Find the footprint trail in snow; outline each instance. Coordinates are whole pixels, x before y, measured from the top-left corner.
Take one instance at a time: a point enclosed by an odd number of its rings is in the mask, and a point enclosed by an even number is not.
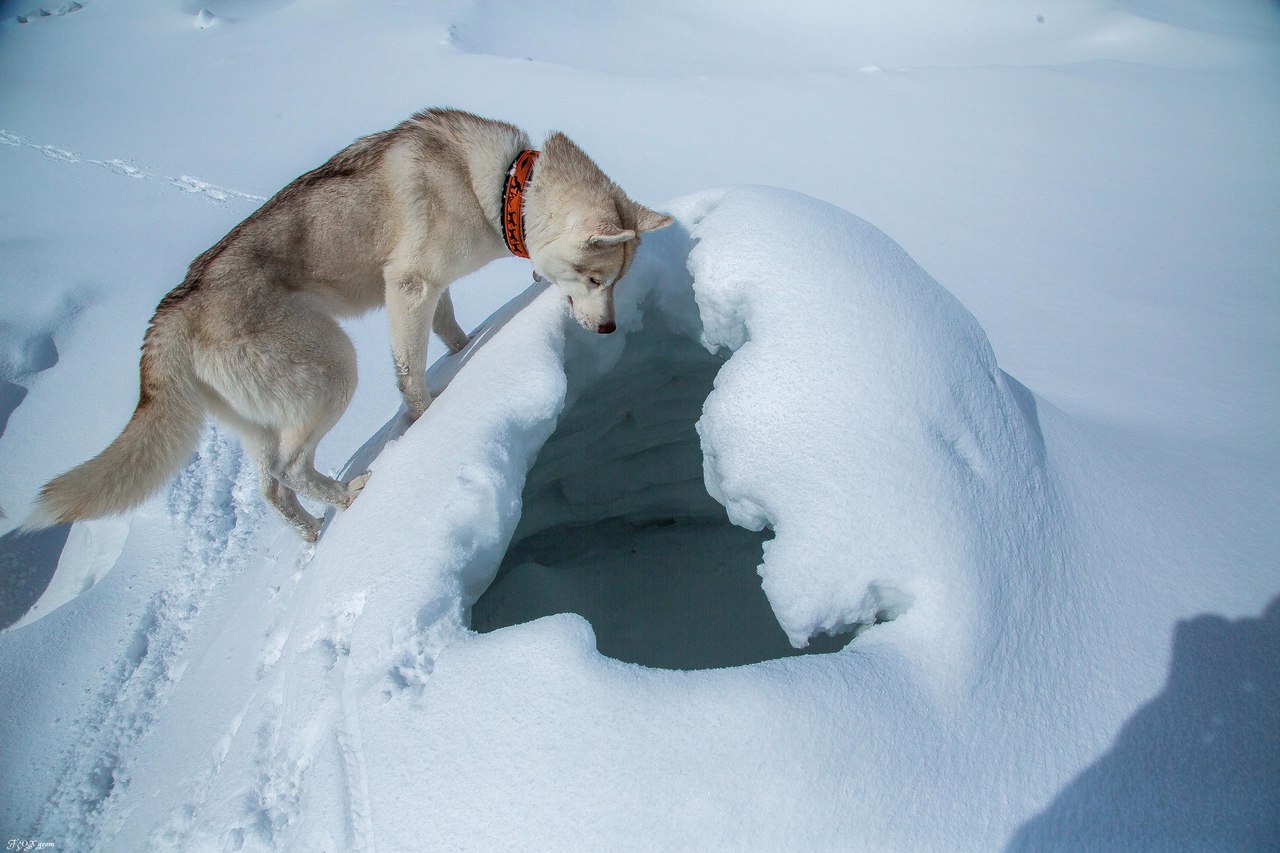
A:
[[[0,145],[34,149],[49,159],[70,164],[88,163],[108,170],[120,176],[156,182],[167,185],[185,193],[198,195],[220,206],[226,206],[229,202],[238,201],[263,202],[266,198],[214,184],[189,175],[170,177],[133,165],[129,161],[116,158],[104,160],[95,159],[52,145],[38,143],[28,137],[5,130],[0,130]]]
[[[170,585],[156,594],[141,615],[114,674],[109,677],[76,727],[84,733],[64,757],[61,777],[35,828],[42,837],[57,838],[67,849],[86,849],[112,836],[126,816],[118,808],[121,796],[129,789],[138,745],[146,739],[186,665],[186,646],[204,604],[252,548],[262,509],[254,494],[256,477],[234,438],[209,429],[197,453],[168,492],[172,517],[186,528],[185,556]]]

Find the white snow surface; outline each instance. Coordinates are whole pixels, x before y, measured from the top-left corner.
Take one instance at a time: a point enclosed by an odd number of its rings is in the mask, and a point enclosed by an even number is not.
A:
[[[0,839],[104,850],[739,849],[1268,849],[1280,845],[1280,535],[1280,325],[1279,14],[1272,4],[1081,0],[1053,3],[706,4],[287,2],[84,2],[41,14],[0,4],[0,503],[8,513],[0,548]],[[346,324],[361,356],[361,385],[350,411],[320,449],[321,467],[373,473],[361,497],[303,548],[263,504],[235,436],[213,427],[169,490],[128,516],[23,537],[14,531],[41,482],[102,449],[133,409],[138,343],[153,306],[192,259],[283,183],[349,141],[432,103],[570,132],[632,195],[676,215],[675,226],[648,236],[619,291],[618,333],[592,336],[515,259],[498,262],[452,290],[473,344],[430,369],[435,404],[407,430],[397,410],[381,313]],[[698,660],[679,670],[629,661]],[[672,634],[676,611],[702,629]]]

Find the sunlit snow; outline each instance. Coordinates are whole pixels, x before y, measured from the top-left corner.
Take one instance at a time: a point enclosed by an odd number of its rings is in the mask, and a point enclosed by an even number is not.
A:
[[[87,0],[53,8],[0,4],[0,524],[0,842],[102,850],[1267,849],[1280,845],[1280,569],[1279,254],[1280,14],[1272,3],[1166,0],[816,3],[298,2]],[[400,414],[382,311],[346,324],[361,359],[358,395],[318,454],[322,469],[373,475],[350,510],[329,514],[319,543],[304,547],[259,498],[256,473],[233,434],[211,425],[191,461],[164,492],[129,515],[24,535],[15,531],[42,482],[102,449],[136,402],[138,344],[155,304],[194,258],[284,184],[350,141],[429,105],[448,105],[573,137],[634,197],[676,216],[676,225],[647,237],[618,294],[618,332],[600,337],[576,326],[558,292],[530,282],[528,262],[507,258],[454,285],[453,301],[474,342],[427,373],[436,403],[411,427]]]

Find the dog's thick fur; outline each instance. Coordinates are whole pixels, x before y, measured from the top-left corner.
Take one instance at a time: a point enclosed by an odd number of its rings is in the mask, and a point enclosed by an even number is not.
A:
[[[518,127],[457,111],[428,109],[391,130],[359,139],[322,166],[297,178],[192,263],[184,281],[161,301],[143,339],[140,401],[121,435],[100,455],[44,485],[27,528],[124,513],[161,487],[191,454],[208,412],[238,432],[260,466],[262,494],[304,538],[315,540],[320,522],[299,504],[297,494],[346,508],[364,486],[364,477],[343,483],[315,471],[315,447],[348,406],[356,384],[356,357],[352,343],[334,320],[387,305],[395,373],[410,417],[419,417],[431,403],[424,376],[429,328],[456,352],[468,341],[454,316],[448,284],[508,252],[502,236],[501,207],[506,171],[530,140]],[[633,201],[564,135],[548,137],[525,194],[526,241],[536,277],[550,279],[564,291],[577,322],[594,332],[614,331],[612,288],[630,266],[641,233],[665,226],[672,220]]]

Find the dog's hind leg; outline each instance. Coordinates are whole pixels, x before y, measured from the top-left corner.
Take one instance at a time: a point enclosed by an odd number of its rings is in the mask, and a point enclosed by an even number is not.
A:
[[[320,430],[295,429],[286,431],[281,437],[273,462],[272,474],[278,481],[289,488],[306,496],[343,508],[348,507],[359,493],[367,478],[355,478],[349,483],[344,483],[320,473],[314,468],[314,453],[319,440],[332,424],[327,424]]]
[[[356,386],[356,355],[350,340],[333,319],[316,311],[300,299],[260,299],[254,312],[244,317],[245,330],[231,337],[232,345],[206,347],[198,361],[202,380],[219,402],[217,409],[255,446],[260,465],[277,485],[262,480],[264,497],[305,534],[313,526],[297,502],[295,493],[341,507],[349,506],[364,482],[345,484],[317,472],[313,464],[316,446],[346,409]]]
[[[264,448],[258,448],[259,482],[262,495],[281,515],[289,526],[295,530],[305,540],[313,542],[318,538],[321,525],[321,520],[312,515],[300,504],[295,491],[287,487],[272,474],[270,455]]]
[[[344,412],[355,387],[355,366],[353,357],[348,377],[334,364],[326,371],[334,381],[323,391],[319,391],[295,411],[301,417],[281,425],[269,461],[271,474],[284,486],[305,496],[344,508],[350,505],[363,487],[367,477],[357,477],[347,484],[318,472],[313,464],[317,445]]]
[[[254,451],[258,462],[260,488],[264,497],[305,540],[317,541],[322,522],[303,507],[292,484],[300,485],[305,495],[345,508],[355,499],[369,478],[369,474],[362,474],[344,483],[322,475],[314,467],[315,440],[309,442],[310,449],[293,450],[289,443],[274,436],[245,440],[255,446]]]
[[[272,431],[247,421],[238,414],[222,399],[206,388],[202,390],[206,407],[220,423],[234,430],[239,434],[247,452],[257,465],[260,491],[264,499],[279,512],[289,526],[307,541],[316,541],[321,525],[321,520],[316,518],[299,503],[296,493],[278,480],[272,472],[279,439]]]
[[[300,503],[295,492],[284,485],[263,468],[260,474],[260,485],[262,493],[266,499],[282,516],[288,525],[292,528],[305,540],[313,542],[318,539],[322,521],[310,514]]]
[[[458,324],[448,288],[440,296],[434,315],[432,327],[436,335],[441,338],[453,353],[461,351],[466,345],[470,339]]]

